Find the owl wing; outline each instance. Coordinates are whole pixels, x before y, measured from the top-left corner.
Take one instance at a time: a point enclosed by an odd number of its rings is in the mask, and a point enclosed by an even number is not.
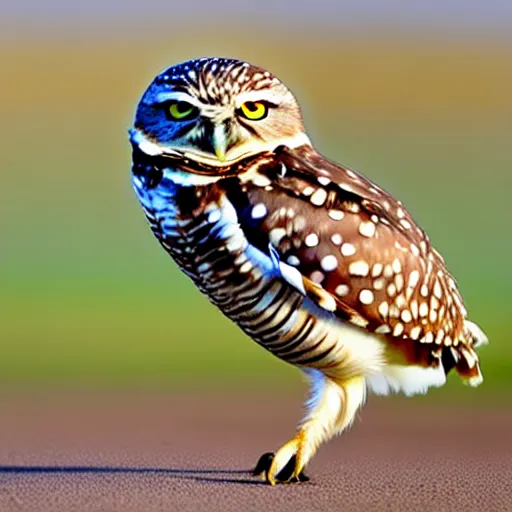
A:
[[[350,322],[366,330],[394,340],[410,340],[420,343],[447,347],[470,346],[483,342],[485,336],[475,325],[466,320],[466,312],[456,284],[438,252],[432,247],[426,234],[414,221],[402,204],[370,180],[351,170],[329,161],[308,145],[294,150],[279,148],[273,157],[252,168],[242,179],[242,193],[233,199],[238,211],[240,223],[250,242],[270,256],[284,279],[319,306],[342,320]]]

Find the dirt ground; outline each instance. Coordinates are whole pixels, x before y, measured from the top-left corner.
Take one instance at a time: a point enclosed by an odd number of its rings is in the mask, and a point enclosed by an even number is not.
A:
[[[55,394],[42,391],[38,393],[5,393],[0,396],[0,511],[124,511],[294,511],[512,511],[512,412],[483,405],[459,408],[419,401],[370,400],[351,431],[322,448],[306,471],[312,480],[304,484],[270,487],[248,473],[260,455],[277,447],[292,435],[300,412],[300,396],[275,393],[273,397],[253,393],[245,395],[226,392],[182,395],[151,392],[113,393],[72,392]]]

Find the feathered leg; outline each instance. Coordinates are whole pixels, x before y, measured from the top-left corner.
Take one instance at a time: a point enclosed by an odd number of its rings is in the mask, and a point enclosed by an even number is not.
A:
[[[305,480],[303,473],[303,469],[315,453],[320,445],[346,429],[352,422],[357,411],[364,402],[366,393],[366,386],[364,377],[358,376],[342,381],[325,376],[320,370],[308,370],[311,381],[311,396],[306,404],[307,412],[299,427],[296,435],[273,454],[264,454],[255,468],[255,474],[265,473],[266,480],[272,485],[283,482],[296,482]]]

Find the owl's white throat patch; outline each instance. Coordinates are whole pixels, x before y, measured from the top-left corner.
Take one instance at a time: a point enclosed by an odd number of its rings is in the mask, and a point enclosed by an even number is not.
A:
[[[238,158],[228,162],[221,162],[214,156],[206,153],[202,154],[198,151],[188,151],[180,148],[180,150],[167,147],[163,147],[156,143],[150,140],[142,133],[136,129],[132,129],[129,131],[130,135],[130,141],[141,151],[148,156],[163,156],[176,157],[177,159],[188,160],[212,167],[224,167],[236,163],[248,155],[242,155]]]
[[[222,178],[219,176],[211,176],[196,174],[172,168],[166,168],[162,170],[165,177],[177,185],[184,186],[198,186],[211,184]],[[130,129],[130,141],[137,146],[139,150],[148,156],[158,156],[175,154],[177,156],[182,156],[178,152],[162,148],[157,144],[147,139],[142,133],[135,129]]]
[[[197,174],[192,173],[176,169],[166,168],[163,172],[164,177],[168,179],[177,185],[182,186],[202,186],[212,184],[223,178],[220,176],[212,176]]]
[[[164,150],[158,145],[150,141],[141,133],[136,129],[130,129],[129,132],[130,137],[130,141],[137,146],[140,151],[149,156],[156,156],[164,154]]]
[[[273,150],[274,148],[259,146],[253,147],[247,152],[239,154],[232,160],[221,162],[214,157],[190,151],[179,151],[167,147],[163,147],[147,138],[144,134],[135,128],[129,130],[130,140],[141,152],[150,157],[167,156],[183,160],[187,160],[212,167],[212,169],[224,167],[225,168],[238,163],[245,158]],[[200,186],[214,183],[226,176],[226,174],[209,175],[196,173],[169,167],[163,170],[164,176],[176,184],[182,186]],[[279,145],[284,145],[292,149],[310,143],[309,139],[305,133],[302,132],[281,141]]]

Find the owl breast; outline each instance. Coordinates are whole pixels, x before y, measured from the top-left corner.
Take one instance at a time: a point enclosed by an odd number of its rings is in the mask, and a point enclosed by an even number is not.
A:
[[[333,317],[315,306],[311,301],[283,279],[278,264],[272,257],[249,242],[238,221],[237,211],[220,184],[215,183],[201,186],[185,186],[177,184],[171,171],[163,171],[157,184],[153,183],[148,175],[134,174],[133,183],[137,195],[153,232],[163,247],[172,257],[184,273],[190,277],[201,291],[227,316],[234,321],[255,341],[280,358],[298,365],[317,367],[325,367],[339,359],[339,333],[333,326],[335,321]]]

